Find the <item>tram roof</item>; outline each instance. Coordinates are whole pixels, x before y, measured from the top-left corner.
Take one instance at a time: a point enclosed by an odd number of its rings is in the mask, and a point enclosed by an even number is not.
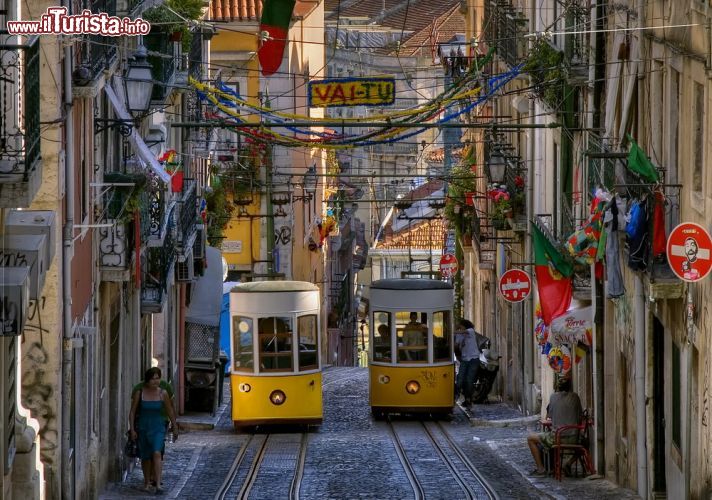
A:
[[[287,281],[264,281],[241,283],[232,288],[231,292],[248,293],[261,293],[282,292],[305,291],[316,291],[320,290],[317,286],[311,283],[300,281]]]
[[[371,289],[404,290],[427,290],[450,289],[454,288],[449,283],[442,281],[430,279],[404,278],[400,279],[389,279],[377,280],[370,285]]]

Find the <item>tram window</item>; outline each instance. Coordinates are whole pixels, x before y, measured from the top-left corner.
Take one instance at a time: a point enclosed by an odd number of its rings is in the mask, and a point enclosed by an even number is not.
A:
[[[450,329],[450,311],[441,311],[433,313],[432,318],[433,344],[434,362],[452,361],[451,347],[452,337]]]
[[[293,335],[292,328],[292,319],[289,317],[268,317],[258,319],[259,349],[260,347],[260,371],[292,371],[292,339]]]
[[[233,319],[233,327],[234,371],[253,371],[253,319],[248,317],[240,316],[235,316]]]
[[[427,313],[421,313],[414,311],[396,312],[396,324],[398,340],[398,361],[406,363],[424,363],[428,361],[428,338]]]
[[[376,311],[378,312],[374,312],[373,321],[374,328],[373,349],[373,360],[381,362],[391,362],[391,317],[390,313]]]
[[[317,352],[317,319],[316,315],[302,316],[297,318],[297,332],[299,340],[298,347],[298,352],[299,370],[302,371],[318,368]]]

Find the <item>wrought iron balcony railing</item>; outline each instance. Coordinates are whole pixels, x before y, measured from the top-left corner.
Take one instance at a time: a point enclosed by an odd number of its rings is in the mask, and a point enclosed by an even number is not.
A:
[[[105,69],[109,68],[118,59],[117,41],[118,37],[112,37],[96,35],[84,35],[78,47],[76,63],[77,67],[74,74],[73,83],[80,87],[89,85],[97,79]],[[116,0],[85,0],[83,8],[87,9],[94,13],[105,13],[110,16],[116,16]]]
[[[161,246],[149,247],[146,252],[143,278],[141,289],[141,307],[142,313],[161,313],[166,300],[168,278],[176,259],[176,248],[175,205],[169,210],[167,219],[168,223],[166,235]]]
[[[152,66],[152,72],[153,80],[159,82],[153,88],[151,99],[163,103],[170,93],[175,80],[177,55],[176,54],[176,44],[170,40],[168,32],[153,31],[144,37],[144,43],[149,53],[148,61]]]
[[[486,27],[485,40],[489,41],[490,47],[495,45],[498,55],[512,68],[520,63],[526,54],[527,40],[523,35],[526,33],[528,21],[524,14],[516,9],[511,0],[486,0],[483,23]]]
[[[32,37],[22,44],[18,38],[0,34],[0,182],[3,186],[0,207],[29,207],[41,184],[40,153],[40,73],[39,42],[37,37]]]
[[[184,179],[182,196],[178,204],[178,226],[177,243],[182,252],[186,252],[190,250],[195,241],[197,216],[197,194],[196,179]]]

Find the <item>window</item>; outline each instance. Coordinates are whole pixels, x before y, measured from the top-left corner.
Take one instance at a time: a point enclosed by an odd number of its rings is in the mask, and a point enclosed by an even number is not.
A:
[[[234,351],[233,355],[234,371],[252,372],[254,367],[253,354],[253,319],[248,317],[240,316],[235,316],[233,319],[233,325],[232,329],[233,335],[233,346]]]
[[[258,319],[258,327],[260,354],[260,371],[291,372],[293,367],[292,340],[293,333],[292,326],[292,318],[288,317],[268,317]]]
[[[681,432],[681,406],[680,367],[680,348],[674,341],[672,344],[672,400],[672,441],[680,450],[682,449]]]
[[[318,369],[317,323],[317,319],[316,315],[309,315],[303,316],[297,318],[297,331],[299,340],[298,347],[299,371]]]
[[[442,311],[433,313],[432,325],[434,362],[444,362],[453,361],[451,345],[452,337],[450,327],[450,311]]]
[[[694,81],[693,85],[694,89],[693,93],[694,111],[692,114],[693,120],[693,142],[691,150],[693,155],[692,188],[693,192],[701,193],[703,180],[703,155],[705,139],[704,132],[704,86]]]
[[[426,363],[428,360],[428,337],[427,314],[413,311],[396,312],[396,325],[398,341],[398,361],[406,363]]]
[[[376,311],[373,316],[373,337],[372,341],[373,349],[373,361],[382,362],[392,362],[391,348],[392,344],[391,339],[391,317],[390,313]]]

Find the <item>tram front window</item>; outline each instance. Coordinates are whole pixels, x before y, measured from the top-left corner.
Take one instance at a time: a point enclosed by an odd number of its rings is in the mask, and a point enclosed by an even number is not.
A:
[[[400,312],[396,314],[396,322],[398,337],[398,361],[405,363],[417,362],[418,363],[424,363],[428,361],[428,338],[427,313],[412,312]]]
[[[452,362],[451,346],[452,338],[450,328],[450,311],[441,311],[433,313],[432,318],[433,340],[433,346],[434,362]]]
[[[292,371],[292,363],[293,359],[292,350],[292,339],[293,335],[292,320],[290,317],[268,317],[258,319],[260,371],[283,371],[287,372]]]
[[[374,312],[373,323],[374,327],[373,350],[373,360],[379,362],[391,362],[391,320],[390,313],[382,312]]]
[[[252,318],[240,316],[235,316],[233,319],[233,345],[234,353],[233,357],[234,363],[234,370],[237,371],[249,372],[253,371],[253,322]]]
[[[299,341],[298,350],[299,371],[318,369],[317,350],[317,319],[316,315],[302,316],[297,318],[297,333]]]

